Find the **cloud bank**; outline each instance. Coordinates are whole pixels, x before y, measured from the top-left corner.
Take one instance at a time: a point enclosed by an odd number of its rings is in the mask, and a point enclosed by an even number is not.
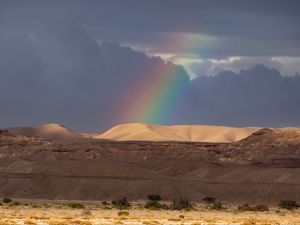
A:
[[[97,131],[106,129],[118,123],[127,122],[144,122],[123,120],[120,116],[126,110],[126,100],[134,101],[135,97],[133,93],[142,85],[154,82],[160,74],[153,73],[153,68],[162,71],[171,66],[181,80],[184,90],[181,94],[180,99],[167,119],[162,122],[166,124],[211,124],[245,126],[300,126],[299,118],[300,108],[300,76],[284,77],[275,69],[270,69],[261,65],[237,73],[228,71],[220,73],[216,76],[199,76],[193,80],[189,81],[188,75],[182,67],[165,62],[159,58],[150,57],[142,53],[116,43],[105,42],[100,45],[84,31],[75,27],[67,27],[63,25],[44,24],[43,28],[28,32],[21,32],[15,29],[6,29],[5,36],[1,36],[0,67],[0,98],[1,112],[0,123],[2,127],[9,126],[34,124],[50,122],[59,122],[76,129],[86,131]]]

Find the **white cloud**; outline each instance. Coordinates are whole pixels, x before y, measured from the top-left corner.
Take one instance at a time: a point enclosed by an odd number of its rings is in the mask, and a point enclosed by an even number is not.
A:
[[[193,79],[196,77],[205,75],[208,76],[212,76],[216,75],[222,71],[227,70],[233,71],[238,73],[241,69],[247,69],[257,64],[262,64],[270,68],[276,69],[280,71],[283,76],[292,76],[300,73],[300,57],[249,57],[233,56],[221,59],[204,59],[200,58],[195,55],[181,55],[167,54],[163,54],[159,56],[166,60],[171,61],[176,64],[183,65],[188,72],[191,78]]]

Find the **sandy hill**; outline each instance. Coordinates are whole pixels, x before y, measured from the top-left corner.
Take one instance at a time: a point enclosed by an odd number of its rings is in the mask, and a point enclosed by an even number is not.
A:
[[[81,134],[71,130],[67,128],[62,125],[54,123],[50,124],[46,124],[32,127],[19,127],[7,128],[8,131],[12,133],[24,136],[35,136],[40,137],[44,139],[48,139],[56,141],[69,141],[76,140],[84,138]]]
[[[184,141],[207,142],[232,142],[240,140],[247,137],[253,133],[259,130],[261,128],[250,127],[240,128],[221,126],[195,125],[182,125],[168,126],[152,125],[136,123],[132,123],[128,124],[123,124],[116,126],[105,132],[95,137],[96,138],[115,140],[122,141],[134,140],[153,141]]]

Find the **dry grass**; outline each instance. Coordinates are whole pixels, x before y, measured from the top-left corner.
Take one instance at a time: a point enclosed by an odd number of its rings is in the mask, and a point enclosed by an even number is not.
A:
[[[165,225],[169,224],[176,225],[186,224],[193,225],[263,225],[300,225],[300,210],[292,212],[284,211],[279,211],[276,209],[272,209],[268,212],[236,212],[228,210],[226,211],[209,211],[199,208],[195,211],[182,211],[160,210],[153,211],[135,207],[126,211],[129,215],[120,215],[120,211],[116,209],[107,210],[100,207],[88,206],[84,209],[74,209],[70,208],[66,205],[54,205],[50,207],[33,208],[29,206],[22,205],[13,208],[9,207],[0,207],[0,225],[13,225],[18,224],[33,225],[37,225],[41,224],[46,225],[64,225],[68,224],[73,225],[91,225],[98,224],[105,225],[120,224],[153,225]]]

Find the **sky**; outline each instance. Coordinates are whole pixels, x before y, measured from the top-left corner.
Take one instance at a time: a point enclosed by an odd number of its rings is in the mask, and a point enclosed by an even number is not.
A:
[[[102,131],[120,123],[139,122],[168,125],[175,124],[212,124],[212,125],[277,127],[290,126],[300,126],[300,2],[296,0],[254,0],[250,1],[236,0],[153,0],[149,1],[129,0],[92,1],[88,0],[59,1],[51,0],[32,1],[0,0],[0,127],[23,126],[57,122],[76,130],[87,132],[95,132]]]

